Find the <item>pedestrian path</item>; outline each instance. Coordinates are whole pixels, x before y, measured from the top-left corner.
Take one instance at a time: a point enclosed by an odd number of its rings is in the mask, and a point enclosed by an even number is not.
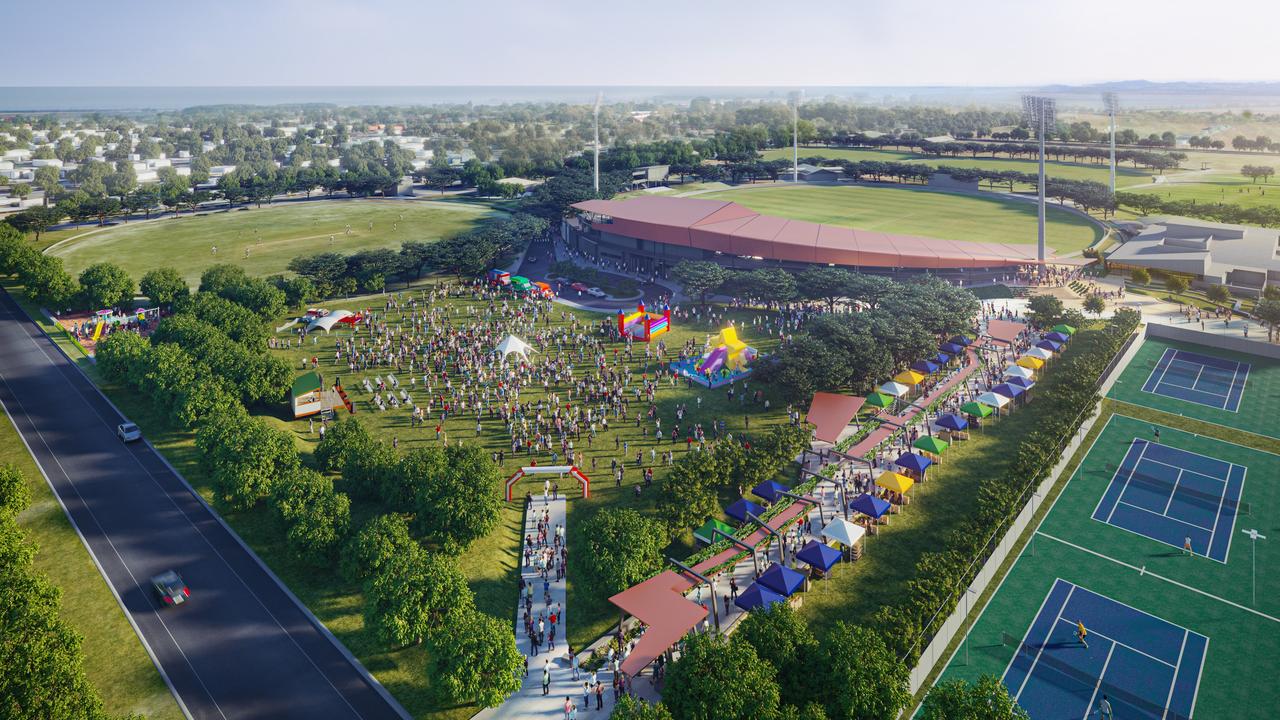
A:
[[[884,423],[874,430],[859,442],[845,452],[849,456],[862,457],[873,450],[883,441],[907,425],[925,408],[959,384],[963,382],[980,367],[976,355],[972,349],[966,349],[967,364],[962,369],[932,391],[928,396],[918,399],[906,408],[900,416],[890,415],[887,410],[882,412],[876,417]]]

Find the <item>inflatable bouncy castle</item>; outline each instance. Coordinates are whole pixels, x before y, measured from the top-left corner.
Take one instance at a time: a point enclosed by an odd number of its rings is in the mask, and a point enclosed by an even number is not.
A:
[[[696,367],[697,373],[715,373],[725,369],[735,373],[743,371],[757,357],[757,351],[744,343],[737,337],[736,328],[730,326],[723,329],[718,337],[717,341],[710,351],[706,353]]]
[[[626,314],[620,309],[617,314],[618,332],[623,335],[638,340],[649,341],[670,330],[670,306],[664,306],[662,314],[648,313],[642,301],[634,313]]]

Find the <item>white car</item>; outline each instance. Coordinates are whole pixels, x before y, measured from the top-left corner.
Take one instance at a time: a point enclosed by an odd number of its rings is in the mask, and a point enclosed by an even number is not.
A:
[[[122,442],[127,443],[140,440],[142,436],[140,429],[137,425],[130,422],[126,422],[117,426],[116,434]]]
[[[592,296],[598,298],[602,298],[607,296],[607,293],[606,293],[598,287],[591,287],[586,290],[587,293]]]

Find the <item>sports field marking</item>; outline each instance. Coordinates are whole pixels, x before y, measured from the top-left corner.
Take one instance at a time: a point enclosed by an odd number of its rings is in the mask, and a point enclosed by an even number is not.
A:
[[[1121,716],[1149,718],[1191,718],[1209,638],[1150,614],[1056,577],[1038,612],[1028,627],[1002,677],[1006,686],[1018,685],[1013,698],[1034,717],[1090,717],[1100,694],[1106,694]],[[1088,630],[1089,646],[1079,642],[1076,634],[1078,623]],[[1027,657],[1034,648],[1035,653],[1028,666]],[[1033,638],[1044,638],[1036,645]]]
[[[1037,530],[1035,534],[1080,551],[1138,572],[1143,576],[1149,576],[1186,590],[1193,592],[1276,623],[1280,625],[1280,619],[1271,615],[1218,596],[1201,589],[1161,575],[1144,567],[1140,568],[1124,561],[1109,556],[1102,553]]]
[[[1251,364],[1198,354],[1170,347],[1166,349],[1143,385],[1141,391],[1208,406],[1232,412],[1238,412]]]
[[[1193,553],[1226,564],[1247,468],[1212,457],[1135,437],[1094,510],[1091,518],[1180,549],[1190,539]],[[1227,530],[1225,541],[1218,531],[1224,524]],[[1135,459],[1134,448],[1140,448]]]

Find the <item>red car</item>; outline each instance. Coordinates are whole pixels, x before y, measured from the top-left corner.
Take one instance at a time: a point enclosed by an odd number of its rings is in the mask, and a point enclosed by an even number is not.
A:
[[[589,288],[586,284],[579,282],[575,282],[570,285],[570,288],[581,293],[582,292],[587,292]]]

